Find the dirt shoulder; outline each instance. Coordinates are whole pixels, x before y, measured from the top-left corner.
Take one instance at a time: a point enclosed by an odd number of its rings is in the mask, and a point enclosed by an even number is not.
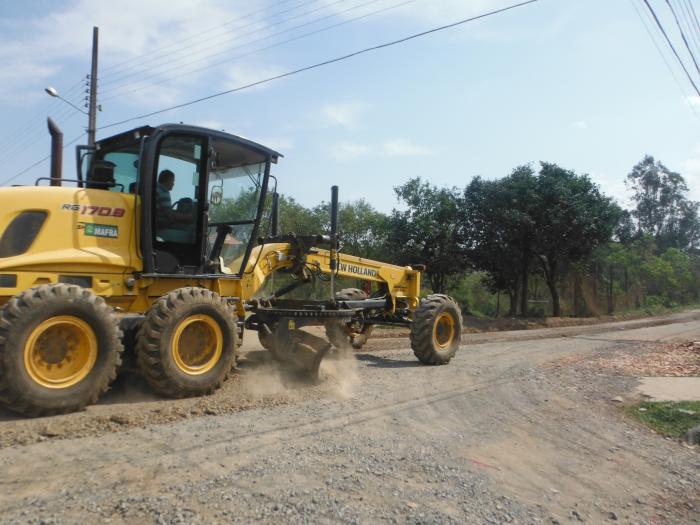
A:
[[[685,310],[653,316],[641,313],[623,314],[615,316],[607,316],[580,318],[571,317],[551,318],[505,318],[493,319],[470,316],[464,316],[462,334],[480,334],[497,332],[516,333],[523,331],[532,331],[553,329],[593,327],[592,331],[598,327],[602,330],[618,327],[625,329],[648,326],[656,326],[661,324],[678,322],[684,319],[700,319],[700,309],[695,308],[683,309]],[[382,338],[407,337],[409,333],[408,329],[380,327],[372,332],[372,338]],[[575,333],[580,330],[574,330],[569,333]]]

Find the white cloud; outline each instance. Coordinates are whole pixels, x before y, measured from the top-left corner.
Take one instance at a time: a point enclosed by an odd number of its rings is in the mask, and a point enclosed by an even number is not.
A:
[[[476,16],[508,6],[512,3],[508,0],[445,0],[435,1],[415,0],[394,9],[389,9],[368,18],[368,23],[374,20],[382,20],[396,26],[406,21],[424,28],[437,25],[441,25]],[[454,38],[468,38],[486,41],[502,41],[513,37],[509,33],[498,28],[483,24],[470,25],[467,31],[445,33]],[[344,3],[339,3],[335,0],[325,0],[329,7],[337,12],[340,17],[351,19],[377,10],[377,6],[371,5],[358,9],[349,10]]]
[[[681,167],[688,172],[700,176],[700,165],[699,167],[700,159],[700,143],[697,143],[692,153],[692,156],[684,161],[681,162]]]
[[[691,95],[686,97],[686,100],[689,105],[698,108],[700,108],[700,96],[695,95]]]
[[[215,119],[203,119],[199,120],[194,120],[193,125],[211,129],[222,131],[222,130],[230,132],[226,125],[222,121]]]
[[[268,147],[283,154],[287,151],[293,149],[294,143],[292,139],[288,137],[263,137],[265,138],[255,139],[255,141]]]
[[[64,5],[36,11],[36,17],[19,19],[5,18],[0,21],[0,101],[16,101],[18,97],[43,97],[41,90],[63,71],[88,72],[92,27],[100,26],[100,51],[101,95],[111,96],[121,89],[122,95],[138,103],[152,105],[153,97],[132,96],[131,90],[150,92],[151,85],[167,80],[171,88],[186,88],[195,79],[212,78],[211,69],[204,69],[239,55],[251,52],[255,48],[236,49],[253,40],[259,40],[277,31],[270,22],[264,21],[265,12],[252,18],[246,16],[271,5],[272,0],[253,0],[232,2],[228,0],[191,0],[187,1],[157,0],[122,0],[115,2],[88,0],[67,0]],[[507,0],[443,0],[439,2],[416,1],[365,20],[392,20],[399,28],[402,19],[423,25],[463,18],[505,5]],[[349,11],[346,5],[335,0],[325,0],[327,11],[347,20],[377,10],[373,4]],[[261,75],[249,73],[251,66],[232,68],[228,74],[215,76],[241,84],[261,79]],[[330,106],[328,116],[339,125],[348,126],[356,122],[353,112],[362,108],[351,105],[339,113]],[[262,68],[262,72],[279,72],[270,67]],[[181,74],[189,74],[185,78],[171,79]],[[127,74],[132,76],[120,80],[116,78]],[[59,83],[59,89],[68,87]]]
[[[407,140],[403,139],[394,139],[384,142],[382,149],[382,153],[388,156],[397,157],[424,156],[433,153],[430,149],[414,144]]]
[[[692,158],[681,162],[681,166],[684,172],[685,173],[694,177],[700,177],[700,158]]]
[[[29,62],[18,64],[13,64],[12,67],[2,67],[2,62],[0,62],[0,103],[16,104],[19,102],[24,102],[39,99],[47,100],[47,96],[42,89],[38,87],[35,89],[28,88],[28,79],[46,79],[57,73],[60,67],[54,65],[42,64],[33,64]]]
[[[353,160],[358,158],[367,156],[384,157],[409,157],[430,155],[434,152],[430,149],[414,144],[406,139],[391,139],[383,142],[378,147],[373,147],[365,144],[343,141],[336,144],[331,148],[331,155],[337,160]]]
[[[587,128],[587,124],[586,122],[582,120],[577,120],[579,121],[574,121],[572,124],[572,126],[578,129],[585,129]]]
[[[363,102],[353,101],[351,102],[337,103],[324,105],[321,110],[321,117],[324,125],[335,126],[341,126],[347,128],[355,128],[361,115],[371,106]]]
[[[441,1],[419,2],[415,1],[393,10],[388,10],[383,14],[378,16],[390,17],[394,20],[398,17],[407,18],[427,23],[436,21],[444,23],[452,19],[476,15],[506,5],[507,0],[500,0],[496,3],[492,0],[471,0],[467,3],[463,0],[441,0]],[[346,18],[353,18],[365,13],[374,11],[378,8],[371,4],[368,8],[348,11],[347,5],[336,0],[325,0],[329,7]]]
[[[343,141],[336,144],[331,148],[331,156],[337,160],[353,160],[368,155],[372,153],[372,149],[368,146],[361,144]]]
[[[183,100],[184,96],[182,88],[178,86],[165,84],[166,83],[156,84],[149,83],[143,85],[143,89],[131,92],[126,100],[130,105],[144,107],[153,108],[156,103],[159,106],[167,106],[175,104]],[[114,97],[100,99],[100,102],[106,112],[115,106]]]
[[[81,68],[85,73],[89,67],[92,27],[100,27],[100,68],[101,92],[109,97],[109,91],[124,84],[144,80],[144,84],[138,84],[139,91],[150,92],[150,85],[192,69],[195,65],[184,65],[195,61],[197,67],[203,67],[223,58],[209,56],[234,39],[232,29],[251,22],[240,17],[266,4],[261,0],[252,0],[245,3],[245,9],[226,0],[191,0],[187,2],[173,2],[169,0],[122,0],[118,2],[97,2],[93,0],[72,0],[68,4],[20,21],[4,19],[0,39],[0,81],[0,101],[13,99],[24,92],[40,92],[62,70]],[[181,87],[208,72],[202,71],[188,78],[168,82],[170,87]],[[153,97],[133,97],[130,93],[128,98],[153,105]],[[268,29],[264,24],[258,28],[258,35],[267,33]],[[158,101],[164,101],[159,89]],[[196,34],[202,34],[196,38],[188,38]]]
[[[691,199],[700,200],[700,143],[698,143],[695,148],[692,155],[688,158],[680,163],[682,174],[686,179],[688,185]]]
[[[259,81],[276,76],[284,72],[281,68],[274,66],[256,63],[248,63],[240,65],[236,65],[229,67],[225,82],[221,86],[222,89],[231,89],[252,84]],[[247,89],[246,91],[260,90],[272,86],[269,82]]]

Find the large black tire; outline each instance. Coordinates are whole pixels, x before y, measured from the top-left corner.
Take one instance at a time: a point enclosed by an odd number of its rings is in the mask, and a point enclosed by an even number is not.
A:
[[[329,321],[325,325],[326,336],[333,346],[340,349],[349,348],[351,347],[358,351],[366,343],[373,329],[373,325],[363,325],[359,332],[353,330],[351,326],[343,321]],[[362,290],[354,288],[343,289],[336,293],[336,300],[363,300],[368,298],[367,294]]]
[[[108,305],[91,291],[74,285],[62,284],[49,284],[32,288],[12,298],[0,312],[0,403],[5,407],[20,414],[33,417],[73,412],[95,402],[106,391],[116,376],[123,350],[118,322]]]
[[[215,293],[203,288],[189,287],[174,290],[154,303],[148,311],[137,337],[136,353],[139,368],[150,385],[158,392],[170,397],[184,397],[206,395],[219,388],[227,378],[235,362],[238,340],[235,310]]]
[[[120,375],[138,373],[138,367],[136,359],[136,346],[137,336],[145,317],[142,315],[126,315],[119,318],[119,326],[122,333],[122,344],[124,348],[122,356],[122,363],[120,371]]]
[[[423,363],[433,365],[440,365],[447,364],[454,356],[460,344],[462,327],[462,318],[461,311],[458,305],[451,297],[440,294],[434,294],[422,299],[415,312],[410,334],[411,346],[416,357]]]

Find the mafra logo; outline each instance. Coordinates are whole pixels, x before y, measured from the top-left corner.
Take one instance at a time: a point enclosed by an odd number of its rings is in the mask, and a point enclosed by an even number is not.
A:
[[[84,235],[87,236],[107,238],[118,238],[118,227],[113,225],[105,225],[89,223],[84,223]]]

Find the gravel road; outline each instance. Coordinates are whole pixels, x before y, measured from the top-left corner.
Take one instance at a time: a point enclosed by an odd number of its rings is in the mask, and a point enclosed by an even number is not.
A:
[[[603,357],[643,351],[649,343],[700,339],[700,310],[658,319],[582,327],[471,335],[449,366],[425,367],[416,362],[405,338],[375,338],[353,359],[326,360],[320,385],[308,385],[288,377],[250,342],[239,373],[218,393],[207,398],[171,401],[158,398],[133,374],[124,374],[105,401],[79,414],[28,420],[0,412],[0,523],[337,523],[700,523],[700,455],[697,450],[658,436],[625,417],[616,396],[632,402],[637,379],[588,366],[571,356]]]

